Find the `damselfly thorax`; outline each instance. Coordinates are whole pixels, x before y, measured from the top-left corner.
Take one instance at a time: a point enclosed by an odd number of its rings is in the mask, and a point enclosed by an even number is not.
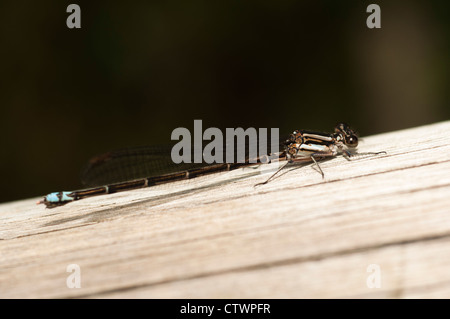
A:
[[[302,130],[293,132],[285,143],[285,150],[288,161],[295,161],[296,158],[313,156],[316,157],[324,157],[335,156],[340,153],[344,153],[350,157],[351,149],[355,149],[358,144],[358,138],[355,132],[347,125],[342,122],[335,127],[335,132],[331,134]]]

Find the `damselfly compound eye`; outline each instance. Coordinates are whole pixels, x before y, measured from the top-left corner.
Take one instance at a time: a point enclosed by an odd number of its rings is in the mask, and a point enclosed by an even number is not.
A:
[[[358,139],[356,135],[350,135],[348,138],[347,136],[345,141],[348,146],[352,147],[356,147],[358,144]]]
[[[344,133],[346,128],[346,124],[344,123],[340,123],[336,125],[335,129],[335,133]]]

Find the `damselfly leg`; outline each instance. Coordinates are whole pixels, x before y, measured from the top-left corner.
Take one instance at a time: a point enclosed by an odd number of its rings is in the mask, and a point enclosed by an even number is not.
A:
[[[374,152],[355,153],[352,153],[347,150],[346,150],[343,154],[346,159],[350,161],[356,159],[366,156],[376,156],[382,154],[387,154],[386,151]]]
[[[317,167],[319,172],[322,176],[322,178],[324,178],[324,174],[318,162],[319,159],[319,161],[324,159],[327,157],[332,157],[336,155],[332,153],[316,153],[312,154],[308,157],[303,157],[293,158],[288,161],[282,166],[264,182],[258,183],[253,186],[258,186],[266,184],[282,171],[287,165],[297,163],[311,162],[312,161]]]

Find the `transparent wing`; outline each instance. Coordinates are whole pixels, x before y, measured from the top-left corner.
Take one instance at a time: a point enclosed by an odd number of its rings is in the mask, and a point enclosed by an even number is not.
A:
[[[131,180],[173,173],[187,170],[195,168],[205,167],[214,164],[202,163],[184,163],[176,164],[172,161],[171,152],[173,145],[161,145],[157,146],[146,146],[129,148],[112,151],[92,158],[81,172],[81,181],[85,186],[90,187],[106,185]],[[283,148],[286,138],[279,138],[277,151]],[[270,138],[267,143],[267,149],[263,150],[265,154],[269,154],[271,149]],[[248,158],[250,146],[247,142],[245,148],[245,157]],[[228,149],[226,144],[222,151],[224,155],[223,162],[225,162],[225,151]],[[237,154],[235,142],[235,156]],[[194,159],[193,152],[190,159]]]

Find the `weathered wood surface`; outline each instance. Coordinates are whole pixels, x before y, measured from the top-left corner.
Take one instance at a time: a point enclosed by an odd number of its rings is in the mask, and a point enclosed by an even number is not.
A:
[[[0,297],[47,298],[82,297],[96,298],[129,297],[166,298],[380,298],[450,297],[450,121],[426,126],[368,137],[361,142],[359,152],[386,150],[387,155],[348,161],[341,157],[321,163],[326,179],[309,166],[288,170],[267,185],[254,188],[255,184],[264,180],[273,172],[274,164],[262,166],[262,170],[246,169],[203,177],[168,187],[149,188],[86,199],[53,209],[35,205],[36,198],[0,205]],[[67,288],[68,264],[78,264],[81,270],[81,288]],[[378,267],[381,287],[370,287],[367,280],[378,273],[369,272],[371,265]]]

